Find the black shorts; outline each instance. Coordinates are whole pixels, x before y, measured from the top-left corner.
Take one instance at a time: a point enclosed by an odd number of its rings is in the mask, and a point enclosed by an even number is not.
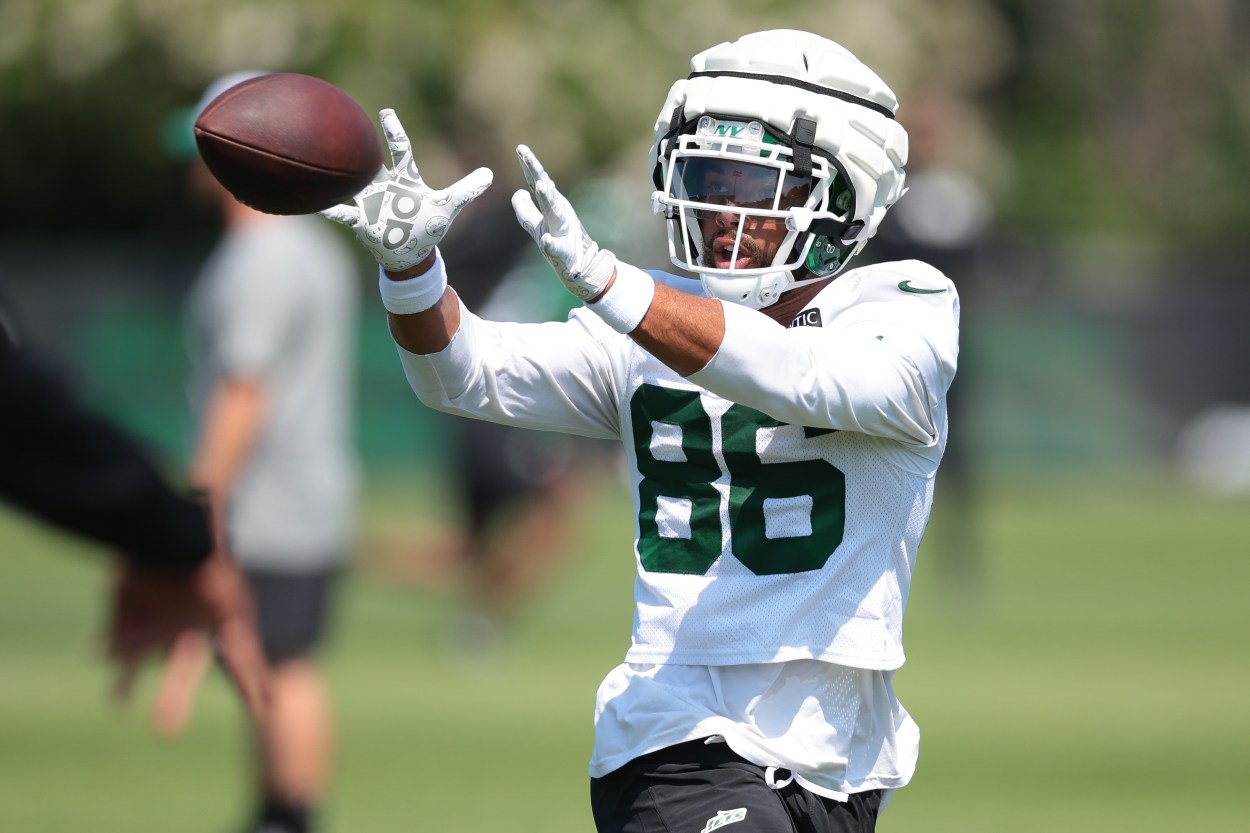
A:
[[[319,571],[292,573],[248,568],[244,570],[255,600],[260,636],[268,661],[274,664],[311,655],[321,642],[327,628],[333,591],[337,584],[339,567],[331,567]]]
[[[707,833],[724,828],[727,833],[872,833],[882,798],[881,789],[851,795],[846,803],[814,794],[793,782],[776,789],[766,783],[765,768],[744,760],[723,743],[706,744],[702,739],[669,747],[640,757],[604,777],[591,779],[591,805],[598,833]],[[783,782],[789,774],[781,770],[776,777]]]

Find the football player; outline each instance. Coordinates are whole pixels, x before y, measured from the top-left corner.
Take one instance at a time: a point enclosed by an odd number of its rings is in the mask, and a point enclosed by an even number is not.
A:
[[[917,760],[919,729],[895,696],[892,676],[904,660],[901,623],[947,432],[945,397],[956,368],[959,308],[954,284],[934,268],[913,260],[845,270],[903,191],[907,144],[894,93],[875,73],[837,43],[805,32],[782,30],[753,33],[694,56],[689,77],[674,83],[654,127],[652,208],[667,221],[671,258],[700,280],[638,270],[595,244],[528,146],[517,148],[528,188],[514,195],[513,208],[568,290],[585,302],[566,322],[534,325],[495,323],[476,317],[450,289],[436,246],[459,210],[491,183],[484,168],[442,191],[423,183],[396,115],[381,112],[395,167],[348,205],[327,210],[326,217],[350,226],[381,263],[380,287],[403,367],[414,392],[431,407],[479,419],[621,440],[629,462],[635,519],[636,603],[630,648],[598,689],[591,763],[593,813],[600,832],[707,831],[732,823],[737,831],[868,831],[889,793],[909,782]]]

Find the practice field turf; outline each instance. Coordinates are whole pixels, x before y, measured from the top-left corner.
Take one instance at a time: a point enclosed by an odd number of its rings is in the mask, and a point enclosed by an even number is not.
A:
[[[938,512],[921,560],[907,621],[908,663],[896,678],[900,694],[923,728],[922,756],[916,780],[887,809],[878,830],[934,833],[1092,831],[1243,833],[1250,824],[1250,602],[1250,500],[1214,500],[1168,487],[1156,477],[1087,477],[992,484],[977,509],[984,559],[978,568],[951,568],[956,512]],[[496,653],[457,657],[448,638],[456,593],[448,584],[402,585],[383,579],[376,565],[378,540],[438,540],[417,508],[432,494],[407,486],[369,501],[367,547],[348,586],[337,635],[326,657],[341,725],[339,776],[325,826],[327,833],[450,831],[454,833],[589,833],[586,774],[594,689],[627,647],[632,566],[621,545],[630,525],[614,482],[600,488],[601,510],[578,520],[577,553]],[[172,744],[149,736],[142,707],[155,679],[149,675],[128,709],[107,703],[110,679],[93,642],[108,573],[90,549],[12,515],[0,513],[0,829],[28,833],[232,833],[248,801],[242,720],[219,677],[211,678],[187,736]]]

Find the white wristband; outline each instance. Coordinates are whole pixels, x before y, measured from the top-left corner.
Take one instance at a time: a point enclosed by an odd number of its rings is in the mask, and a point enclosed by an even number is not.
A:
[[[404,280],[395,280],[388,277],[383,269],[379,266],[379,290],[385,309],[392,313],[401,315],[421,312],[434,306],[442,297],[448,285],[446,269],[440,253],[436,249],[434,255],[434,263],[428,271],[416,277]]]
[[[617,261],[615,279],[610,288],[597,302],[587,304],[587,308],[595,312],[617,332],[628,334],[638,327],[654,299],[655,281],[643,271],[622,261]]]

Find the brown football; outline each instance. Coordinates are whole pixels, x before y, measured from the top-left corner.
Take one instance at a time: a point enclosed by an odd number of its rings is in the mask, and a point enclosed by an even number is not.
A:
[[[195,122],[194,131],[199,152],[210,172],[239,202],[271,214],[311,214],[350,199],[371,181],[382,164],[381,144],[372,120],[351,96],[331,83],[312,76],[294,73],[274,73],[247,80],[224,91],[206,106]]]

